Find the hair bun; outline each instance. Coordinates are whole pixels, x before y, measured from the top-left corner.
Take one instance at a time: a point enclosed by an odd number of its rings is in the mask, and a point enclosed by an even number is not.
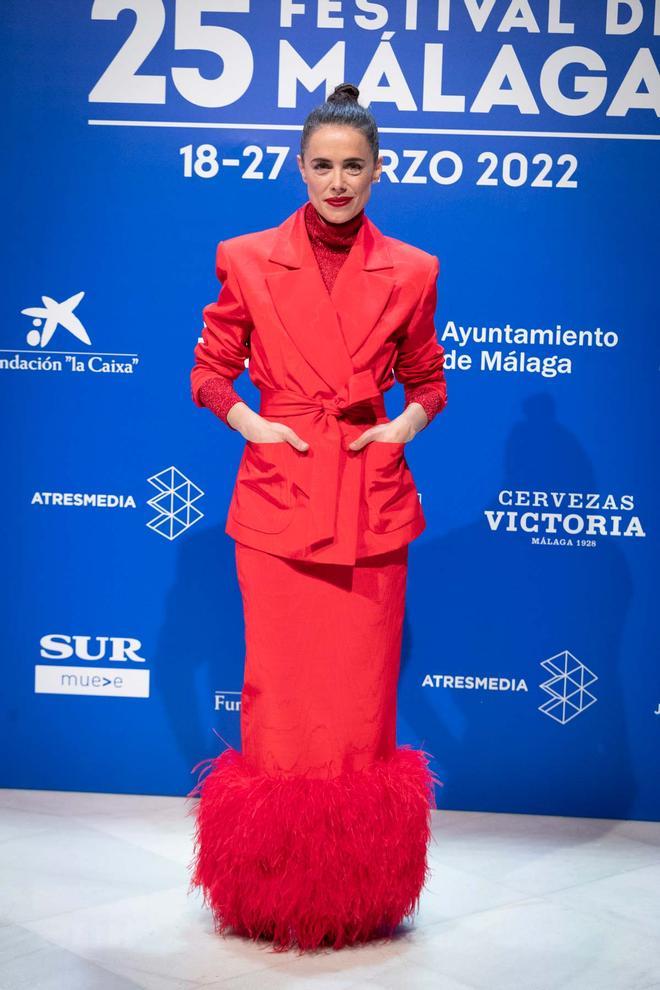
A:
[[[359,90],[355,85],[348,83],[342,83],[335,87],[334,91],[328,96],[326,102],[340,104],[345,103],[358,102]]]
[[[300,142],[300,155],[303,162],[310,137],[318,129],[327,125],[352,128],[363,134],[369,145],[375,167],[379,157],[379,141],[377,124],[371,111],[358,101],[359,91],[358,87],[348,82],[343,82],[335,87],[333,92],[325,98],[323,102],[312,109],[305,119],[302,130]]]

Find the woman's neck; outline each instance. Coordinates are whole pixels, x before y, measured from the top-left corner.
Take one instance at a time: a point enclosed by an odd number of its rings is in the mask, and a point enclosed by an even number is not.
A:
[[[332,229],[343,229],[355,225],[359,227],[364,213],[364,209],[362,209],[356,214],[345,221],[335,222],[329,220],[320,213],[313,205],[310,200],[310,204],[313,208],[317,216],[323,225],[327,226]]]
[[[310,238],[314,239],[331,246],[342,247],[352,244],[363,222],[364,216],[364,209],[360,210],[357,214],[345,221],[337,223],[329,221],[320,214],[311,201],[307,201],[305,209],[305,220]]]

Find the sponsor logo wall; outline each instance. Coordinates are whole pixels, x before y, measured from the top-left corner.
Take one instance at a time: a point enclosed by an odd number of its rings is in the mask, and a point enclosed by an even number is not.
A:
[[[426,749],[444,786],[437,799],[445,808],[642,819],[660,819],[660,658],[657,615],[658,513],[658,331],[659,7],[643,1],[405,2],[208,0],[142,4],[23,4],[10,0],[4,19],[9,151],[3,160],[6,200],[0,374],[5,426],[2,496],[4,530],[2,786],[183,795],[194,785],[193,766],[227,744],[239,746],[244,646],[242,608],[225,520],[243,440],[190,400],[189,375],[205,305],[216,298],[215,248],[219,239],[278,224],[307,198],[295,161],[303,118],[339,81],[354,81],[379,122],[385,169],[366,210],[382,231],[433,252],[441,259],[436,327],[446,353],[448,408],[406,448],[429,525],[412,545],[399,699],[399,740]],[[247,403],[259,407],[248,371],[236,383]],[[397,415],[404,398],[398,385],[386,397],[389,415]]]

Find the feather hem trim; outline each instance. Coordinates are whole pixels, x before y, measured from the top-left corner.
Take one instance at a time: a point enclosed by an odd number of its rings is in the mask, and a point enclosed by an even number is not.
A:
[[[200,778],[188,797],[200,797],[195,812],[194,851],[190,889],[201,888],[205,904],[212,910],[216,933],[231,931],[253,939],[268,939],[276,952],[298,947],[299,952],[329,946],[335,949],[380,937],[390,937],[399,924],[418,910],[421,891],[429,875],[426,854],[431,835],[430,810],[435,807],[434,784],[444,785],[431,771],[425,753],[402,745],[387,760],[378,760],[368,767],[327,779],[275,776],[253,772],[240,752],[231,748],[193,768],[203,767]]]

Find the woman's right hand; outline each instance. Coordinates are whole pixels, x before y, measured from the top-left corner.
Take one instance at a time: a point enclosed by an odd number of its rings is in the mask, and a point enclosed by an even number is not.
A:
[[[231,407],[227,415],[228,423],[248,441],[260,443],[267,443],[288,442],[297,449],[303,451],[308,450],[309,444],[297,435],[292,428],[284,424],[268,420],[256,413],[245,402],[238,402]]]

